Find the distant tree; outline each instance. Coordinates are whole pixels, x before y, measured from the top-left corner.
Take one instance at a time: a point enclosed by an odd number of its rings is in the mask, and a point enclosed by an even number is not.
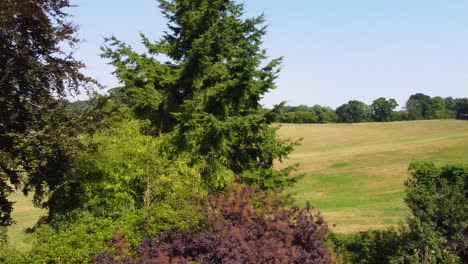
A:
[[[382,97],[379,98],[373,101],[370,108],[371,114],[374,121],[382,122],[386,122],[391,121],[392,114],[394,109],[398,106],[398,104],[395,99],[391,99],[387,100],[386,98]]]
[[[325,107],[318,105],[314,105],[312,108],[313,112],[314,111],[318,118],[318,123],[335,123],[338,121],[338,117],[335,111],[329,107]]]
[[[433,107],[438,110],[444,109],[446,107],[445,105],[445,101],[442,97],[438,96],[436,96],[432,98],[432,107]]]
[[[364,103],[360,101],[354,100],[352,100],[347,103],[340,106],[336,109],[336,114],[337,114],[339,118],[339,122],[347,123],[364,122],[369,120],[369,107]]]
[[[406,111],[407,109],[409,119],[413,120],[428,119],[433,119],[437,118],[437,112],[445,108],[445,103],[442,97],[437,97],[431,98],[430,96],[420,93],[416,93],[418,94],[411,95],[409,99],[406,104]]]
[[[418,120],[425,119],[426,115],[425,114],[427,111],[428,106],[429,108],[431,97],[420,93],[412,95],[411,95],[407,102],[406,103],[406,110],[408,113],[409,118],[413,120]]]
[[[422,104],[419,100],[413,99],[411,99],[407,101],[405,105],[406,112],[408,113],[408,119],[411,120],[421,120],[423,119],[423,115],[422,113],[423,111]]]
[[[446,100],[439,96],[437,96],[432,98],[432,106],[435,110],[435,114],[433,118],[440,119],[451,119],[455,118],[455,111],[448,109],[446,105]]]
[[[312,112],[313,110],[312,108],[306,105],[300,105],[298,106],[292,107],[292,112]]]
[[[408,120],[408,113],[406,111],[402,110],[400,111],[393,111],[391,115],[391,121],[404,121]]]
[[[458,99],[455,106],[456,114],[457,119],[461,119],[468,120],[468,98],[462,98]]]
[[[93,105],[94,101],[91,99],[87,99],[89,100],[81,100],[72,102],[68,102],[66,103],[66,107],[72,110],[75,114],[80,115],[82,114]]]
[[[72,52],[65,52],[67,45],[73,47],[80,42],[75,36],[76,27],[67,20],[68,14],[64,11],[72,5],[66,0],[57,1],[53,0],[29,1],[19,0],[1,0],[0,5],[0,198],[0,225],[11,224],[9,216],[11,205],[5,198],[12,190],[5,182],[9,182],[27,193],[31,188],[35,189],[35,200],[38,205],[48,190],[52,190],[58,185],[69,163],[69,155],[73,148],[70,138],[73,134],[73,128],[64,129],[65,124],[72,124],[57,96],[63,98],[69,92],[78,92],[79,88],[94,82],[79,72],[84,65],[73,58]]]
[[[448,97],[444,98],[444,101],[446,109],[455,111],[456,99],[455,99],[452,97]]]
[[[327,107],[323,107],[319,105],[315,105],[311,107],[303,105],[297,106],[283,106],[281,109],[282,113],[278,118],[278,122],[287,123],[334,123],[338,121],[338,117],[333,109]]]
[[[295,123],[299,124],[306,123],[318,123],[318,119],[317,115],[313,112],[308,112],[299,111],[295,112],[289,112],[283,113],[278,117],[278,121],[282,123]]]

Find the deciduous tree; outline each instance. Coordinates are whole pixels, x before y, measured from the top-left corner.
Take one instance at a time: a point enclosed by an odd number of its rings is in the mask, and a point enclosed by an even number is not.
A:
[[[364,103],[360,101],[354,100],[352,100],[347,103],[340,106],[336,109],[336,112],[339,118],[339,122],[347,123],[351,123],[368,121],[369,117],[369,107]]]
[[[76,27],[67,20],[68,15],[64,10],[71,6],[68,0],[46,0],[36,1],[14,0],[1,0],[0,5],[0,147],[0,201],[2,209],[0,224],[8,224],[11,207],[5,197],[12,190],[5,182],[9,182],[26,192],[34,186],[36,193],[36,202],[40,203],[41,197],[47,189],[52,189],[60,183],[60,179],[67,167],[69,153],[73,148],[68,139],[73,133],[73,129],[63,129],[63,126],[71,121],[64,112],[57,98],[65,96],[68,92],[77,92],[79,88],[94,82],[79,72],[84,65],[73,58],[73,53],[65,51],[68,44],[70,52],[80,40],[75,37]]]
[[[398,104],[395,99],[387,99],[383,97],[381,97],[375,100],[374,100],[370,108],[371,113],[374,121],[382,122],[386,122],[391,121],[392,114],[394,109],[398,106]]]

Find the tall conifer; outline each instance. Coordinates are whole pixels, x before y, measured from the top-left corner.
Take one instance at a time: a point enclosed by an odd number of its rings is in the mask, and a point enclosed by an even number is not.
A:
[[[266,50],[262,48],[262,39],[266,32],[263,15],[253,18],[244,19],[244,6],[228,0],[159,0],[160,7],[164,16],[168,19],[168,30],[161,40],[154,43],[142,34],[143,43],[149,52],[142,54],[138,54],[125,44],[113,37],[108,39],[103,56],[110,59],[123,86],[120,90],[137,115],[152,122],[154,131],[173,133],[174,143],[177,147],[177,153],[188,152],[193,158],[193,163],[206,162],[203,173],[209,185],[216,188],[223,187],[233,180],[259,185],[265,188],[274,188],[283,187],[294,182],[298,178],[290,176],[291,167],[281,170],[274,169],[274,162],[282,159],[291,151],[294,144],[288,141],[280,140],[272,123],[278,113],[277,106],[272,110],[265,110],[260,103],[263,95],[275,88],[275,81],[278,75],[281,58],[268,60]]]

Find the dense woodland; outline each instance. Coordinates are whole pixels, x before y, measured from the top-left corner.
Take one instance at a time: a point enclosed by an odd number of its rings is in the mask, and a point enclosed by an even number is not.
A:
[[[418,93],[410,96],[405,105],[403,110],[395,110],[399,106],[395,99],[388,99],[381,97],[373,101],[370,106],[360,101],[352,100],[338,107],[334,110],[328,107],[324,107],[317,105],[311,107],[303,105],[295,106],[284,106],[282,114],[278,117],[277,121],[283,123],[348,123],[371,122],[384,122],[397,121],[420,120],[443,119],[459,119],[468,120],[468,98],[437,97],[431,97],[422,93]]]
[[[264,16],[245,18],[243,5],[227,0],[158,0],[162,14],[167,20],[169,29],[159,41],[152,41],[142,34],[140,38],[147,51],[139,54],[116,36],[110,36],[103,44],[102,57],[114,66],[120,85],[105,95],[95,94],[89,102],[69,103],[66,98],[83,90],[91,93],[100,84],[80,72],[84,66],[69,50],[79,44],[77,28],[66,11],[75,7],[67,0],[2,0],[0,7],[0,263],[345,263],[468,263],[468,257],[468,167],[464,165],[439,167],[429,163],[410,165],[411,175],[405,185],[411,216],[400,228],[343,235],[330,233],[325,219],[309,205],[299,209],[283,190],[297,182],[302,175],[295,173],[295,166],[280,168],[273,166],[281,162],[299,143],[278,138],[275,123],[294,113],[313,123],[407,120],[453,117],[454,113],[460,118],[466,118],[467,99],[431,98],[421,94],[411,95],[404,112],[393,112],[396,106],[395,100],[377,99],[370,107],[358,101],[351,101],[335,110],[321,106],[292,108],[281,105],[265,110],[260,103],[262,96],[274,88],[282,58],[269,59],[261,45],[266,29]],[[13,192],[22,192],[33,200],[35,206],[47,209],[48,213],[30,231],[36,235],[30,254],[21,255],[10,245],[6,230],[15,220],[10,217],[14,206],[8,197]]]
[[[436,97],[431,97],[422,93],[418,93],[410,96],[405,105],[403,110],[395,110],[399,106],[395,99],[388,99],[381,97],[373,101],[372,105],[367,105],[363,102],[356,100],[352,100],[334,109],[317,105],[312,106],[302,105],[295,106],[281,105],[281,114],[277,117],[276,122],[285,123],[317,123],[321,124],[328,123],[345,123],[378,122],[404,121],[417,120],[446,119],[455,119],[468,120],[468,98]],[[88,107],[92,106],[92,100],[68,102],[68,106],[77,114],[83,113]]]

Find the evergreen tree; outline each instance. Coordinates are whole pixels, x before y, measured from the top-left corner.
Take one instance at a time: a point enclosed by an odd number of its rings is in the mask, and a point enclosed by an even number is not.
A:
[[[279,72],[281,58],[268,61],[265,50],[261,47],[262,39],[266,32],[263,16],[247,19],[243,19],[243,5],[227,0],[176,0],[170,1],[160,0],[160,7],[168,22],[169,30],[160,41],[152,43],[143,35],[143,43],[149,51],[145,54],[137,54],[127,45],[114,38],[108,39],[103,56],[110,59],[123,86],[120,90],[139,118],[150,120],[152,124],[151,131],[155,134],[166,132],[174,133],[173,139],[178,148],[178,152],[189,152],[193,158],[193,163],[205,162],[202,173],[210,187],[221,188],[235,180],[268,188],[282,187],[295,181],[298,178],[289,176],[291,167],[278,171],[272,166],[276,160],[280,160],[290,152],[294,144],[277,138],[275,128],[271,125],[279,112],[279,107],[269,110],[264,110],[260,103],[262,96],[275,87],[275,80]]]

